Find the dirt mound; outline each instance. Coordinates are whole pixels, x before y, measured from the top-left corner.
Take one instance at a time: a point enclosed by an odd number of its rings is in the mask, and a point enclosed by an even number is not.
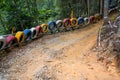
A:
[[[115,35],[113,35],[109,38],[105,39],[101,42],[102,46],[102,48],[98,55],[99,59],[100,60],[105,63],[106,67],[107,67],[108,71],[115,71],[119,73],[120,71],[120,43],[119,36],[114,34]]]
[[[104,24],[99,30],[98,41],[98,50],[100,51],[98,55],[99,59],[100,60],[105,63],[106,67],[108,71],[115,72],[119,73],[120,71],[120,36],[119,31],[120,33],[119,28],[120,30],[120,23],[119,25],[120,21],[120,17],[118,15],[113,21],[109,20],[108,23]]]

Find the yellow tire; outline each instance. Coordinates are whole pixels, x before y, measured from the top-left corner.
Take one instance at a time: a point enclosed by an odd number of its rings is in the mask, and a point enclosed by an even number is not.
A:
[[[15,36],[16,37],[18,42],[24,42],[24,33],[22,31],[18,31]]]
[[[76,18],[72,18],[70,19],[71,23],[71,26],[75,26],[74,27],[78,26],[78,19]]]
[[[48,31],[48,24],[43,24],[41,25],[42,31],[43,33],[47,33]],[[45,29],[44,30],[44,28],[45,28]]]
[[[99,19],[99,14],[98,13],[94,15],[95,19],[95,21],[98,21]]]

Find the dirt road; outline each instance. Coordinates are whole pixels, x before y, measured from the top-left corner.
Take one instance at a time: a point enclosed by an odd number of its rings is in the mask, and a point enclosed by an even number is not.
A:
[[[20,48],[16,48],[10,52],[4,57],[1,59],[0,64],[0,80],[120,80],[120,78],[118,74],[114,71],[111,72],[106,70],[105,66],[99,62],[97,61],[96,52],[92,49],[95,44],[96,44],[97,34],[98,30],[101,25],[102,21],[99,22],[88,26],[82,29],[76,30],[75,31],[59,33],[51,35],[47,35],[27,45]]]

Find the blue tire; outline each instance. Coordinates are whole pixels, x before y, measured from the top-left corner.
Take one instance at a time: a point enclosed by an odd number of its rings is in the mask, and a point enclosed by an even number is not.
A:
[[[28,29],[26,29],[23,31],[25,36],[25,41],[29,41],[31,38],[31,34],[32,34],[30,30]]]
[[[79,17],[78,20],[78,25],[83,25],[84,23],[84,18],[83,17]]]
[[[51,21],[48,23],[48,27],[50,31],[55,31],[57,26],[56,23],[57,22]]]

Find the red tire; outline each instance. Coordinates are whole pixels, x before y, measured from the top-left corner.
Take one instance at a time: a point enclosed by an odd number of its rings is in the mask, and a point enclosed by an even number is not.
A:
[[[36,28],[37,36],[41,36],[43,31],[42,30],[41,26],[37,26]]]
[[[95,17],[94,16],[90,16],[90,23],[94,23],[95,21]]]
[[[9,47],[15,44],[16,42],[17,44],[17,38],[14,36],[11,35],[7,37],[6,40],[6,46]]]
[[[71,22],[69,18],[67,18],[63,20],[63,24],[66,29],[69,30],[71,27]]]

